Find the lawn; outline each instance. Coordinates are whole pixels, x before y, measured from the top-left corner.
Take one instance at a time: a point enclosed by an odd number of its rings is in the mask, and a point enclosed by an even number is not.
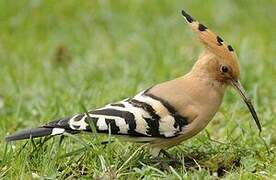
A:
[[[0,157],[0,177],[7,179],[27,179],[38,178],[53,179],[76,178],[163,179],[215,179],[221,177],[227,179],[276,179],[276,59],[275,12],[276,1],[259,1],[255,0],[235,1],[168,1],[162,0],[144,1],[140,0],[130,1],[79,1],[75,0],[59,1],[22,0],[16,1],[0,0]],[[6,135],[25,128],[38,126],[48,121],[98,107],[130,96],[157,83],[178,77],[189,71],[203,48],[188,27],[181,15],[180,10],[184,9],[207,26],[215,31],[235,48],[241,64],[241,80],[255,104],[263,129],[260,137],[256,126],[244,103],[233,90],[228,89],[221,108],[207,128],[195,137],[167,151],[183,163],[179,164],[168,162],[164,159],[162,164],[151,159],[149,151],[140,145],[118,140],[112,137],[87,134],[76,135],[46,139],[8,143],[3,140]],[[102,140],[111,143],[101,144]]]

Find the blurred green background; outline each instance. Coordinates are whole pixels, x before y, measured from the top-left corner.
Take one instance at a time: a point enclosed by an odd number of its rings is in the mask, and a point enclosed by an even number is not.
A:
[[[54,179],[75,178],[79,177],[88,178],[161,178],[215,178],[220,177],[232,179],[240,178],[245,179],[250,178],[265,179],[276,178],[276,136],[275,110],[276,104],[276,38],[275,33],[276,17],[276,0],[261,1],[257,0],[213,1],[208,0],[178,1],[155,0],[149,1],[136,0],[130,1],[122,0],[82,1],[72,0],[60,1],[24,0],[18,1],[0,0],[0,147],[0,177],[12,179],[29,179],[38,177]],[[92,137],[88,134],[64,139],[60,144],[60,138],[56,137],[44,143],[38,140],[32,143],[26,141],[10,144],[4,143],[4,137],[8,134],[20,129],[36,126],[56,118],[74,114],[83,111],[82,104],[89,110],[132,95],[159,82],[165,81],[182,75],[189,71],[203,48],[190,30],[181,16],[182,8],[215,32],[233,46],[240,60],[242,82],[252,98],[258,112],[263,128],[262,139],[258,135],[257,129],[245,105],[233,91],[228,91],[220,110],[205,131],[194,138],[170,150],[169,153],[180,160],[187,160],[181,166],[168,164],[164,168],[157,163],[144,161],[150,157],[149,153],[146,149],[136,153],[137,145],[118,141],[103,147],[100,142],[104,137]]]

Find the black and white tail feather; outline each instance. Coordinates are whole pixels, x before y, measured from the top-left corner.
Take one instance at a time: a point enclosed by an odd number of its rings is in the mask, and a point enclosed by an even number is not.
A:
[[[94,129],[91,127],[91,122],[95,129],[99,133],[110,133],[114,135],[127,135],[133,137],[143,137],[143,142],[146,138],[150,141],[156,138],[171,138],[178,135],[188,123],[187,118],[180,115],[178,113],[169,103],[161,98],[151,94],[147,90],[138,94],[132,98],[129,98],[116,103],[106,105],[102,108],[91,111],[87,113],[79,114],[74,116],[53,121],[47,124],[37,128],[22,131],[18,133],[6,137],[6,141],[13,141],[48,136],[60,135],[66,132],[69,133],[77,133],[83,131],[90,132]]]

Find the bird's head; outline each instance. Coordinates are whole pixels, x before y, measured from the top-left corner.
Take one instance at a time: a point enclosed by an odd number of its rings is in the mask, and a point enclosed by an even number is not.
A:
[[[206,49],[200,56],[194,66],[192,71],[201,75],[202,76],[206,76],[225,85],[229,85],[235,88],[242,98],[246,104],[250,111],[259,129],[261,132],[261,126],[257,115],[253,105],[252,104],[240,82],[239,77],[240,79],[240,69],[238,59],[236,55],[232,46],[227,44],[222,38],[214,33],[209,29],[205,26],[197,21],[192,17],[184,11],[181,12],[187,22],[191,28],[198,36],[200,40],[204,45]]]

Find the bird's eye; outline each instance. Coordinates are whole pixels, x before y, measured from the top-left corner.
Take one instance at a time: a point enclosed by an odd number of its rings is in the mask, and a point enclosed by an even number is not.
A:
[[[228,67],[224,65],[222,65],[221,68],[221,72],[226,73],[229,71]]]

